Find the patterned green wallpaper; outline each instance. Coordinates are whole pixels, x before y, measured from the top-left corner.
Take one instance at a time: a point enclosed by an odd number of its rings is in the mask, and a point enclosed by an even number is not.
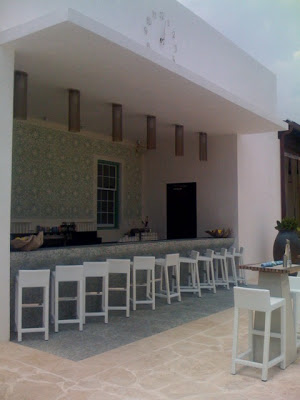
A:
[[[133,146],[102,140],[87,138],[80,135],[39,126],[29,122],[14,120],[12,179],[12,218],[58,218],[62,220],[90,219],[95,218],[94,193],[95,188],[94,165],[95,156],[106,158],[122,163],[121,171],[122,193],[123,223],[131,225],[141,220],[141,192],[142,182],[141,157],[135,151]]]

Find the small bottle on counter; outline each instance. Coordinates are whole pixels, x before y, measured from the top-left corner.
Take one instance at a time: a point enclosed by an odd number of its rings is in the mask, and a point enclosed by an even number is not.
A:
[[[283,266],[286,268],[288,268],[292,266],[291,255],[290,245],[290,241],[287,239],[286,238],[285,252],[283,258]]]

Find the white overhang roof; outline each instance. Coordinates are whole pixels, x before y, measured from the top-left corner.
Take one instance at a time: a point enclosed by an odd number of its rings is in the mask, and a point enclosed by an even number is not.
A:
[[[162,131],[166,131],[174,124],[184,125],[186,132],[205,132],[209,134],[260,133],[287,129],[287,124],[276,117],[266,113],[211,82],[142,45],[74,10],[70,9],[50,14],[25,24],[0,33],[0,45],[6,45],[15,49],[16,54],[15,69],[27,72],[29,76],[29,116],[40,117],[46,116],[58,123],[65,123],[67,117],[65,97],[57,95],[69,88],[80,89],[82,98],[81,111],[83,124],[86,129],[110,133],[111,115],[108,111],[111,103],[118,103],[124,106],[125,128],[131,140],[141,139],[141,132],[145,132],[145,115],[155,115]]]

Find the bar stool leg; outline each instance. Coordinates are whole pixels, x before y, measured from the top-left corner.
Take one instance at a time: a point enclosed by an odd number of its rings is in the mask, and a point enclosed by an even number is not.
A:
[[[213,292],[216,293],[216,288],[215,281],[214,270],[213,261],[209,261],[208,263],[210,264],[211,276],[212,283],[213,287]]]
[[[133,294],[133,309],[135,312],[136,308],[136,270],[134,266],[133,269],[133,284],[132,288]]]
[[[45,330],[45,340],[48,340],[49,338],[49,288],[48,286],[43,288],[43,323]]]
[[[150,275],[150,270],[147,270],[146,273],[146,297],[149,298],[150,296],[150,291],[151,293],[150,286],[151,282]],[[154,278],[153,279],[153,274],[152,277],[152,282]]]
[[[170,295],[169,279],[168,272],[168,267],[164,266],[163,269],[164,267],[165,279],[166,288],[167,298],[167,303],[170,304],[171,304]]]
[[[18,338],[18,342],[22,341],[22,289],[21,285],[18,284],[18,305],[17,324],[17,328]]]
[[[107,323],[108,323],[108,292],[109,294],[108,285],[108,276],[104,276],[102,282],[102,286],[103,296],[102,294],[103,300],[103,306],[105,311],[104,322]]]
[[[228,267],[226,259],[225,259],[220,262],[223,262],[224,271],[225,275],[225,280],[227,283],[226,288],[227,286],[228,291],[230,289],[229,284],[228,271]]]
[[[58,332],[58,320],[59,306],[58,302],[59,303],[58,299],[59,297],[59,284],[56,280],[54,286],[55,286],[54,291],[54,303],[55,301],[54,308],[54,318],[55,332]]]
[[[263,357],[262,376],[262,381],[267,381],[268,373],[269,352],[270,340],[270,335],[271,317],[271,313],[272,312],[269,311],[265,312],[265,325],[264,342]]]
[[[83,280],[82,280],[77,283],[78,290],[77,297],[78,313],[78,317],[80,321],[79,324],[79,330],[82,331],[83,329],[83,297],[84,291],[83,284]]]
[[[249,360],[252,361],[253,361],[253,312],[252,310],[248,310],[248,348],[250,351],[249,356]]]
[[[181,302],[181,298],[180,283],[180,267],[178,264],[175,268],[176,277],[176,281],[178,297],[178,301]]]
[[[234,319],[233,338],[232,358],[232,365],[231,372],[234,376],[236,373],[236,360],[238,352],[238,341],[239,321],[239,310],[236,306],[234,309]]]
[[[152,310],[155,310],[155,272],[154,267],[151,272],[152,272]],[[147,271],[147,273],[149,272],[150,274],[150,271]]]
[[[130,315],[130,274],[126,274],[126,317],[129,317]]]
[[[283,360],[280,364],[280,368],[283,369],[287,368],[286,367],[286,309],[286,305],[285,305],[280,308],[281,315],[281,354],[285,355]],[[297,342],[297,332],[296,334],[296,344]],[[297,294],[296,297],[297,299]]]
[[[196,277],[196,281],[198,290],[198,297],[201,297],[202,296],[201,293],[200,281],[199,272],[198,265],[196,264],[194,264],[194,268]]]

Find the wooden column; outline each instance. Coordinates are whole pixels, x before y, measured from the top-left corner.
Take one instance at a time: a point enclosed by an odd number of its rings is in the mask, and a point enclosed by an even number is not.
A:
[[[122,105],[116,104],[112,104],[112,140],[116,142],[121,142],[122,140]]]
[[[285,185],[286,187],[285,180],[285,162],[284,158],[285,146],[285,136],[292,132],[289,130],[287,131],[282,131],[278,132],[278,137],[280,141],[280,167],[281,187],[281,216],[283,219],[286,215],[286,192]]]
[[[69,89],[69,112],[68,127],[69,131],[74,132],[80,132],[80,91],[75,89]]]
[[[15,71],[14,78],[14,97],[13,112],[14,118],[25,120],[27,119],[27,82],[28,74],[22,71]]]
[[[147,149],[156,149],[156,117],[154,116],[147,116]]]
[[[184,154],[184,127],[181,125],[175,125],[175,155],[178,156],[183,156]]]
[[[207,134],[203,132],[199,132],[199,160],[202,161],[207,161]]]

